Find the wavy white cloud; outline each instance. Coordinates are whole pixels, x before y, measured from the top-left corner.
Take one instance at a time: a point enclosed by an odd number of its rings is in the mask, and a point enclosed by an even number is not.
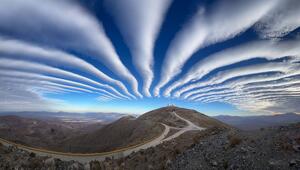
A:
[[[203,7],[200,7],[199,11],[183,29],[178,34],[171,43],[170,48],[168,49],[161,73],[161,78],[154,91],[155,95],[159,95],[160,88],[167,84],[170,80],[180,73],[183,66],[188,59],[197,51],[205,46],[230,39],[236,36],[252,26],[271,9],[275,6],[278,0],[270,1],[259,1],[261,0],[247,1],[240,0],[236,1],[227,1],[223,0],[215,4],[209,12]]]
[[[298,28],[299,28],[300,24],[300,1],[296,0],[283,0],[285,1],[280,1],[276,6],[276,7],[269,12],[256,24],[256,29],[260,35],[261,37],[274,39],[283,37]]]
[[[122,98],[111,93],[106,90],[98,88],[85,84],[74,81],[69,80],[55,77],[42,75],[40,74],[24,72],[20,71],[8,70],[0,70],[0,76],[3,77],[10,77],[23,79],[34,80],[44,81],[70,85],[76,87],[80,87],[86,89],[88,89],[96,93],[104,93],[111,96],[115,98],[120,98],[118,99]]]
[[[223,83],[233,78],[235,78],[257,74],[261,74],[271,72],[276,72],[284,74],[294,74],[294,70],[296,70],[300,68],[299,64],[288,62],[290,61],[287,61],[283,62],[270,62],[241,67],[236,68],[218,72],[218,73],[212,76],[207,80],[191,84],[177,91],[176,92],[176,96],[181,96],[179,95],[185,92],[196,88],[200,88],[206,86],[210,86]]]
[[[25,1],[13,0],[2,0],[0,8],[0,28],[2,32],[6,32],[13,33],[14,37],[23,39],[32,42],[64,49],[74,50],[84,54],[90,55],[102,62],[114,73],[130,83],[135,94],[141,97],[141,95],[138,91],[138,84],[136,79],[122,63],[109,39],[106,35],[100,22],[80,6],[74,2],[55,0],[45,0],[41,1],[37,0],[29,0]]]
[[[133,63],[143,78],[143,91],[147,97],[151,96],[149,89],[153,80],[154,76],[152,68],[154,63],[153,59],[153,55],[154,45],[165,15],[172,1],[173,0],[151,0],[147,1],[135,0],[124,0],[120,1],[116,0],[106,0],[105,4],[108,10],[115,19],[118,26],[128,46],[130,47],[133,59]]]
[[[66,77],[77,80],[92,84],[93,84],[100,87],[104,87],[111,90],[120,96],[125,97],[127,96],[125,96],[119,93],[119,92],[108,86],[104,86],[101,84],[95,81],[77,74],[67,71],[57,68],[41,64],[33,62],[18,60],[6,59],[0,58],[0,68],[3,68],[16,70],[20,70],[32,72],[37,72],[55,76],[58,77],[64,78]]]
[[[18,58],[25,59],[40,60],[45,61],[49,64],[55,64],[59,63],[65,67],[73,68],[75,67],[80,70],[96,76],[100,79],[106,83],[110,83],[119,86],[128,96],[134,97],[128,91],[124,84],[108,76],[91,64],[83,60],[65,52],[53,49],[48,48],[44,48],[28,43],[22,41],[0,38],[0,53],[4,53],[6,57],[11,58]],[[97,82],[98,85],[104,87],[112,89],[116,92],[119,93],[114,89],[110,86]]]
[[[201,60],[197,63],[183,76],[179,80],[175,82],[166,89],[164,93],[165,96],[169,96],[172,91],[176,88],[183,85],[188,82],[191,81],[199,80],[206,75],[215,69],[219,68],[240,62],[252,59],[259,58],[263,58],[268,60],[272,60],[282,58],[288,56],[290,56],[295,58],[299,58],[300,52],[299,46],[300,42],[297,38],[296,40],[289,40],[277,42],[267,41],[256,41],[244,44],[236,47],[230,48],[207,57],[205,59]]]

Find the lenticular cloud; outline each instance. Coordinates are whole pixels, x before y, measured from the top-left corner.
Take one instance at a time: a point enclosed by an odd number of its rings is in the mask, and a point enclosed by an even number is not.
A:
[[[1,0],[0,11],[0,96],[0,110],[10,110],[14,105],[19,104],[23,105],[25,109],[36,110],[43,108],[51,108],[52,104],[59,105],[65,102],[45,97],[44,94],[66,95],[73,93],[90,96],[94,102],[114,102],[118,100],[140,100],[143,96],[152,97],[160,96],[167,98],[175,97],[190,102],[205,103],[218,102],[227,103],[241,109],[249,111],[275,111],[289,110],[286,105],[299,112],[298,102],[300,95],[299,87],[300,69],[300,40],[299,36],[300,16],[300,0],[276,0],[268,1],[254,0],[250,1],[238,0],[233,1],[219,0],[207,3],[201,3],[195,13],[181,13],[176,2],[171,9],[172,0],[104,0],[103,4],[92,9],[85,8],[76,1],[62,0]],[[112,25],[116,25],[121,37],[106,33]],[[131,56],[125,56],[119,42],[111,41],[124,41],[130,52]],[[165,55],[162,59],[155,57],[153,52],[156,47]],[[179,15],[187,15],[187,21],[174,22]],[[165,32],[160,32],[163,26],[169,29],[166,36],[158,37]],[[111,18],[113,23],[106,23],[104,28],[102,21],[109,21]],[[175,24],[180,24],[179,29],[171,27]],[[99,8],[108,12],[98,12]],[[124,65],[132,61],[134,64]],[[164,22],[167,17],[170,21]]]
[[[13,33],[15,37],[25,39],[40,44],[54,46],[58,48],[68,49],[92,55],[97,59],[102,62],[114,72],[114,73],[130,83],[135,94],[141,97],[141,95],[138,91],[138,86],[137,81],[129,71],[122,63],[115,51],[110,41],[106,35],[99,21],[98,21],[84,9],[75,3],[71,3],[68,1],[48,0],[42,1],[30,0],[26,1],[8,0],[2,0],[0,8],[0,29],[6,32]],[[10,22],[12,21],[19,21],[17,22]]]
[[[245,2],[241,0],[237,1],[231,1],[229,2],[224,0],[214,5],[209,13],[204,7],[200,7],[198,12],[177,35],[172,42],[169,49],[168,49],[164,63],[164,67],[161,73],[161,79],[154,91],[155,95],[159,95],[160,88],[167,84],[174,77],[181,72],[181,69],[187,60],[198,50],[208,45],[227,40],[236,36],[253,25],[271,9],[273,8],[277,1],[273,1],[263,2],[258,0]]]
[[[143,90],[146,96],[150,97],[151,95],[149,91],[150,86],[154,77],[152,68],[153,64],[153,52],[154,44],[156,39],[165,15],[167,10],[171,3],[171,0],[151,0],[147,1],[135,0],[124,0],[120,1],[116,0],[106,0],[105,2],[108,9],[116,21],[124,38],[131,50],[132,55],[134,64],[137,69],[143,78]]]

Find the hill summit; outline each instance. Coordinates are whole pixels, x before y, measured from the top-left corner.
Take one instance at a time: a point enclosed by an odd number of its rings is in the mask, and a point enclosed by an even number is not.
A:
[[[110,151],[116,149],[139,144],[152,139],[158,137],[164,133],[172,138],[175,138],[188,131],[197,130],[202,130],[216,127],[219,128],[230,128],[229,126],[215,119],[209,117],[203,114],[193,110],[172,106],[168,106],[147,112],[136,118],[129,116],[123,117],[113,123],[109,124],[98,130],[68,140],[63,142],[62,146],[68,145],[69,152],[95,152]],[[58,148],[62,151],[65,151],[64,148]],[[175,133],[177,135],[172,137]],[[83,146],[85,147],[78,147]]]
[[[27,133],[22,133],[22,135],[14,134],[14,141],[22,141],[23,144],[35,147],[40,147],[51,150],[63,152],[85,153],[98,152],[103,152],[110,151],[126,147],[140,144],[160,137],[160,140],[157,140],[155,145],[165,140],[177,139],[176,138],[190,131],[196,131],[203,130],[215,127],[222,128],[228,128],[229,126],[194,110],[187,109],[173,106],[167,106],[147,112],[136,118],[132,116],[124,116],[117,120],[107,125],[95,126],[88,131],[77,133],[75,129],[71,131],[65,130],[64,134],[73,133],[67,137],[61,138],[54,138],[57,140],[49,140],[42,145],[37,145],[32,142],[32,135],[27,137]],[[32,129],[32,124],[26,122],[32,122],[31,118],[16,117],[13,119],[3,119],[6,126],[12,125],[15,132],[24,132],[24,129],[28,129],[27,131],[39,130]],[[54,131],[58,131],[60,127],[64,127],[64,123],[56,122],[56,126],[51,127]],[[34,140],[45,139],[42,133],[35,133]],[[0,130],[2,138],[10,140],[8,133],[3,133],[7,130]],[[45,120],[34,119],[35,124],[46,124]],[[18,126],[14,126],[14,120],[18,120]]]

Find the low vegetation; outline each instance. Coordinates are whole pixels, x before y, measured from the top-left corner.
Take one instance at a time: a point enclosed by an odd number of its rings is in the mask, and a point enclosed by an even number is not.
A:
[[[234,147],[238,145],[242,142],[242,140],[238,135],[234,134],[229,134],[228,137],[229,143],[229,147],[233,148]]]

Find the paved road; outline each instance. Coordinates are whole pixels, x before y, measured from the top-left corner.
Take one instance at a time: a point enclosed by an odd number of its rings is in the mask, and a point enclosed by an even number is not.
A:
[[[200,127],[194,124],[190,121],[181,117],[181,116],[177,115],[175,111],[170,114],[172,114],[182,120],[182,121],[186,122],[187,126],[183,127],[184,128],[173,127],[163,124],[164,128],[165,128],[162,134],[158,137],[150,141],[143,144],[125,148],[118,150],[110,152],[97,153],[87,154],[80,154],[68,153],[49,151],[25,146],[13,143],[0,138],[1,143],[5,145],[15,145],[19,148],[27,151],[36,153],[37,155],[44,156],[48,156],[58,158],[66,161],[73,160],[78,161],[82,163],[87,163],[93,160],[99,160],[99,161],[103,160],[107,157],[111,157],[118,158],[126,156],[132,153],[132,152],[136,152],[142,149],[146,149],[157,145],[166,141],[168,141],[175,138],[188,131],[195,130],[204,130],[205,128]],[[171,128],[178,129],[179,131],[172,135],[166,138]]]

